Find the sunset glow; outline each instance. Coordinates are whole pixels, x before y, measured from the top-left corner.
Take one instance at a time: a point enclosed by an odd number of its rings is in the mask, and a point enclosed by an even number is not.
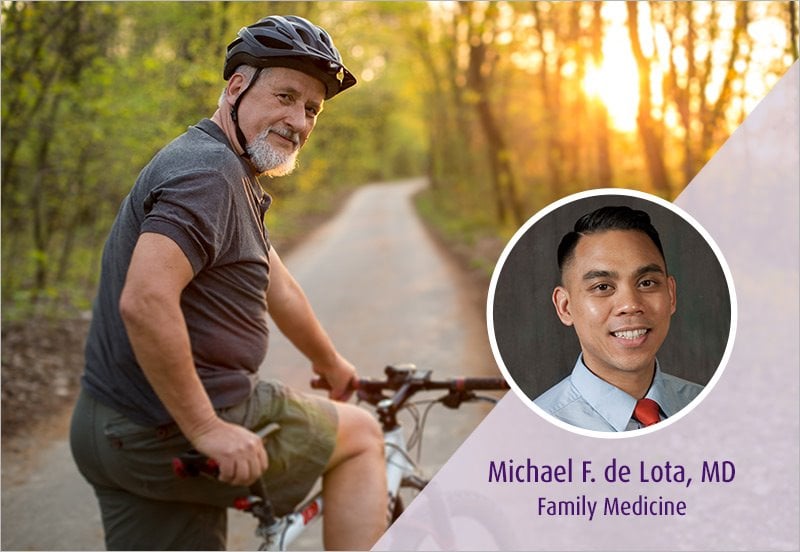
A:
[[[612,126],[619,131],[630,132],[636,130],[636,118],[639,99],[638,84],[638,75],[635,62],[629,51],[624,46],[615,52],[605,54],[603,63],[599,67],[589,64],[583,82],[583,87],[589,96],[603,102],[609,114]],[[614,42],[606,40],[606,44],[614,44]],[[617,49],[609,45],[608,50]]]

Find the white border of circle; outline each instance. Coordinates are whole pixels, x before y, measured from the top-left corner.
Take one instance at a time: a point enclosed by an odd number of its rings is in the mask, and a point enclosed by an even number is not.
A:
[[[493,271],[488,294],[486,312],[488,336],[495,361],[511,389],[523,403],[545,420],[563,429],[585,436],[610,439],[616,439],[640,436],[669,427],[691,411],[706,398],[720,378],[731,356],[736,334],[738,318],[738,304],[732,274],[725,258],[716,242],[700,223],[677,205],[661,198],[644,192],[623,188],[599,188],[569,195],[550,204],[536,213],[517,230],[503,250]],[[538,407],[519,387],[511,376],[502,359],[495,336],[493,317],[494,297],[498,279],[507,258],[521,237],[537,222],[550,213],[563,206],[578,200],[598,196],[610,195],[630,196],[657,204],[668,209],[689,223],[706,241],[714,253],[724,273],[729,290],[731,306],[731,322],[727,344],[721,360],[711,379],[698,396],[685,408],[662,422],[643,429],[620,432],[606,432],[583,429],[557,419]]]

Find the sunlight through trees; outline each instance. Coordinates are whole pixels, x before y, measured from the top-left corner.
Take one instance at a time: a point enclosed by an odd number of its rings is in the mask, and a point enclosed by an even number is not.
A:
[[[323,208],[327,193],[367,182],[427,174],[432,186],[425,199],[428,212],[457,239],[471,244],[477,235],[506,236],[542,206],[566,194],[594,187],[627,186],[674,199],[798,57],[798,2],[263,2],[143,3],[2,2],[2,297],[5,317],[58,306],[83,310],[93,294],[101,247],[117,207],[150,156],[189,126],[212,113],[223,84],[221,70],[225,47],[239,28],[269,13],[296,13],[326,26],[360,83],[328,106],[301,157],[301,168],[291,177],[263,182],[280,206],[270,224],[281,226],[288,211]]]

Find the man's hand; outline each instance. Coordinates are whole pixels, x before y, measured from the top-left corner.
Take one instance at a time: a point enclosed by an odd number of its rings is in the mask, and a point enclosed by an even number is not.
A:
[[[248,486],[257,480],[268,467],[268,460],[265,448],[259,436],[243,427],[216,418],[206,427],[189,439],[197,451],[214,460],[219,466],[219,480],[235,486]]]
[[[313,371],[325,380],[330,385],[329,398],[333,400],[343,401],[347,401],[353,393],[351,382],[357,378],[356,370],[353,365],[338,354],[332,362],[324,364],[320,363],[315,363],[312,367]]]

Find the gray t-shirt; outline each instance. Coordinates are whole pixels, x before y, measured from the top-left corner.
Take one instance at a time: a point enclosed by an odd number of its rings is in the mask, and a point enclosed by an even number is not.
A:
[[[92,396],[138,423],[154,426],[170,422],[171,418],[147,381],[133,354],[119,311],[118,304],[134,247],[141,233],[152,232],[167,236],[178,245],[191,263],[195,276],[182,293],[181,304],[186,321],[197,371],[215,407],[222,408],[237,404],[249,396],[257,380],[258,369],[266,354],[268,337],[266,293],[269,280],[269,242],[263,219],[271,198],[263,192],[250,166],[232,150],[223,132],[215,123],[206,118],[160,151],[141,172],[133,188],[123,202],[104,248],[100,284],[86,347],[86,364],[83,385]]]

